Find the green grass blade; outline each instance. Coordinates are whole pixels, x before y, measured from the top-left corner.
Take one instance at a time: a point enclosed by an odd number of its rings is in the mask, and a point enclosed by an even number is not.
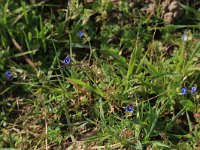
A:
[[[13,55],[12,54],[11,58],[15,58],[18,57],[32,53],[34,53],[38,51],[38,49],[34,50],[18,53]]]
[[[191,62],[189,61],[193,61],[192,60],[197,53],[199,53],[200,49],[200,42],[199,42],[196,47],[192,54],[191,55],[188,61],[189,64]]]
[[[75,83],[86,88],[86,89],[99,95],[103,97],[104,97],[103,93],[100,91],[91,86],[84,82],[80,80],[71,78],[67,78],[67,80],[71,83]]]

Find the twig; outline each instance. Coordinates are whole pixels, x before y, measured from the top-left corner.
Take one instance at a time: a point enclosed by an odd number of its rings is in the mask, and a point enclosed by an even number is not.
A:
[[[23,56],[28,64],[37,72],[37,69],[35,65],[32,61],[27,55],[23,55]],[[12,41],[17,50],[21,52],[25,52],[22,50],[22,46],[20,46],[18,42],[12,37]]]
[[[90,148],[91,150],[96,149],[105,149],[106,147],[112,149],[122,148],[122,147],[121,143],[116,143],[118,144],[114,144],[109,146],[97,146]]]
[[[46,150],[48,150],[48,130],[47,117],[47,113],[45,108],[45,129],[46,139],[45,140]]]

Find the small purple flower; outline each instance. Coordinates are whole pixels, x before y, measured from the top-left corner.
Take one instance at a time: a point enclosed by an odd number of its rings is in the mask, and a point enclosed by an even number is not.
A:
[[[7,80],[11,80],[12,76],[11,72],[9,70],[5,72],[5,76]]]
[[[128,105],[127,107],[126,105],[126,111],[130,113],[133,113],[133,107]]]
[[[79,31],[78,34],[79,37],[82,37],[84,35],[83,31]]]
[[[64,64],[69,65],[71,61],[70,57],[67,56],[64,60],[64,62],[63,60]]]
[[[183,41],[187,41],[188,40],[188,36],[185,34],[183,34],[182,37],[181,37]]]
[[[64,69],[63,68],[63,66],[60,66],[60,70]]]
[[[183,95],[187,94],[187,88],[182,88],[182,93]]]
[[[196,91],[196,87],[191,87],[191,93],[195,93]]]

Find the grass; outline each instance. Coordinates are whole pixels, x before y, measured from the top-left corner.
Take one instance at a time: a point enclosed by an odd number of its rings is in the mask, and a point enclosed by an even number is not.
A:
[[[199,68],[200,52],[199,11],[186,3],[182,5],[186,13],[186,17],[175,24],[165,24],[161,17],[159,8],[153,17],[148,16],[140,9],[136,7],[136,13],[132,13],[126,2],[122,2],[121,7],[116,7],[111,1],[96,1],[92,3],[79,3],[78,0],[54,2],[31,2],[2,0],[0,4],[0,68],[1,72],[0,83],[0,148],[5,149],[112,149],[180,149],[199,149],[200,130],[199,121],[200,109],[199,96]],[[7,81],[4,74],[8,70],[12,71],[12,79]],[[62,62],[66,56],[71,58],[71,65],[66,65]],[[192,38],[186,41],[182,41],[180,36],[184,33]],[[133,113],[128,113],[125,108],[129,105],[133,107]],[[180,93],[184,86],[188,90],[186,96]],[[190,92],[191,87],[197,87],[195,94]],[[83,31],[83,37],[78,36],[78,31]],[[186,23],[188,18],[191,24]]]

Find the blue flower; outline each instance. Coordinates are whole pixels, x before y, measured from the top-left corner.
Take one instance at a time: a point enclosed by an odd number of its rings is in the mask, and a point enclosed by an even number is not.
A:
[[[191,87],[191,93],[195,93],[196,91],[196,87]]]
[[[133,107],[128,105],[127,107],[126,105],[126,111],[130,113],[134,112],[133,111]]]
[[[64,60],[64,62],[63,60],[64,64],[69,65],[71,61],[70,57],[67,56]]]
[[[5,72],[5,76],[7,80],[11,80],[12,76],[11,72],[9,70]]]
[[[183,95],[187,94],[187,88],[182,88],[182,93]]]
[[[78,34],[79,37],[82,37],[84,35],[83,31],[79,31]]]
[[[183,41],[187,41],[188,40],[188,36],[185,34],[183,34],[182,37],[181,37]]]

